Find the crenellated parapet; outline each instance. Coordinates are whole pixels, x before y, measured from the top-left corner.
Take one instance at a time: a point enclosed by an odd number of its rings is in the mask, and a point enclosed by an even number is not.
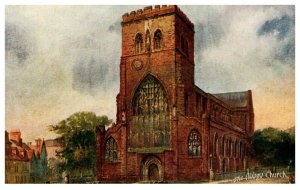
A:
[[[143,7],[145,8],[143,9],[139,9],[135,11],[130,11],[132,12],[123,14],[122,18],[122,22],[123,24],[126,23],[140,20],[152,18],[169,14],[176,13],[180,18],[184,20],[187,25],[189,25],[194,31],[194,25],[189,19],[181,10],[177,5],[165,5],[159,6],[161,5],[155,5],[154,7],[150,6]]]

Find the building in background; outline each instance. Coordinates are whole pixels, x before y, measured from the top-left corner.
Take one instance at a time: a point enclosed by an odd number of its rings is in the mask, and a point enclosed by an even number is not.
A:
[[[96,127],[97,157],[97,180],[106,182],[123,181],[127,182],[146,181],[185,181],[206,180],[212,178],[214,173],[221,173],[246,169],[249,163],[248,152],[250,148],[250,138],[254,130],[254,115],[251,91],[225,93],[221,94],[212,94],[205,92],[195,85],[194,81],[194,25],[182,11],[176,6],[152,6],[125,14],[122,18],[122,53],[120,67],[120,91],[117,97],[117,123],[107,130],[102,126]]]
[[[44,140],[38,139],[37,138],[35,146],[28,142],[28,144],[24,143],[21,137],[21,131],[19,129],[13,130],[9,133],[5,130],[5,183],[43,183],[46,181],[48,168],[47,157],[47,152]]]
[[[9,135],[7,131],[5,131],[5,183],[29,183],[30,181],[31,162],[28,156],[28,150],[27,152],[28,146],[24,143],[22,142],[21,133],[19,130],[13,130],[10,134],[10,138],[9,140]]]
[[[44,139],[37,138],[35,141],[35,145],[31,144],[33,143],[28,143],[32,151],[33,149],[33,153],[31,159],[31,182],[36,183],[43,183],[47,181],[48,163],[47,156],[47,152]]]

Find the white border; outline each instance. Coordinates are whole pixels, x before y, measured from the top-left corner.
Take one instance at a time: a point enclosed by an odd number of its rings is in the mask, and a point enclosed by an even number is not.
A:
[[[298,18],[298,14],[300,11],[296,0],[250,0],[246,1],[236,0],[216,0],[212,1],[202,0],[195,1],[171,0],[152,0],[154,1],[146,0],[141,1],[133,0],[135,1],[123,0],[106,0],[102,1],[88,0],[55,0],[51,1],[35,0],[26,1],[18,0],[2,0],[1,3],[0,13],[1,34],[0,43],[2,47],[0,53],[0,57],[2,61],[0,72],[1,79],[0,80],[0,97],[2,101],[0,112],[0,120],[2,129],[1,132],[3,139],[0,145],[1,149],[0,154],[0,168],[1,172],[0,179],[0,186],[2,190],[22,188],[39,189],[78,189],[86,187],[90,189],[138,189],[168,188],[181,189],[185,188],[194,189],[213,189],[217,188],[234,189],[254,189],[263,189],[267,188],[272,189],[283,189],[287,188],[292,189],[299,189],[297,182],[299,182],[296,175],[296,185],[237,185],[239,184],[221,185],[218,186],[210,184],[178,184],[166,185],[164,184],[158,185],[124,184],[105,184],[89,185],[87,186],[83,184],[77,185],[72,184],[64,185],[63,184],[57,185],[50,184],[44,185],[4,185],[4,140],[5,118],[5,58],[4,49],[5,41],[4,37],[5,11],[5,5],[79,5],[144,5],[167,4],[190,5],[296,5],[296,34],[298,33],[299,29]],[[297,47],[299,44],[299,39],[296,35],[296,57],[295,61],[296,85],[297,86],[299,79],[299,70],[297,65],[298,61],[297,56],[300,53]],[[297,127],[299,114],[298,110],[299,104],[298,100],[299,88],[296,88],[296,125]],[[296,146],[297,148],[299,135],[296,131]],[[296,147],[296,161],[299,157],[299,151]],[[297,174],[299,170],[299,163],[296,167]]]

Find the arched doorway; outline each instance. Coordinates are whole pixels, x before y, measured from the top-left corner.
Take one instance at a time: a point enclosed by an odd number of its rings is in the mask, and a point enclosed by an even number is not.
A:
[[[146,156],[143,160],[141,164],[141,180],[143,181],[147,181],[156,182],[163,181],[163,174],[162,165],[160,160],[158,157],[151,155],[150,156]]]
[[[149,166],[148,171],[148,175],[149,181],[159,181],[159,171],[158,166],[154,163],[153,163]]]

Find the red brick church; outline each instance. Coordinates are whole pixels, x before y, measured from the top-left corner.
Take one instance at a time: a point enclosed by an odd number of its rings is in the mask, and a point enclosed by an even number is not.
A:
[[[117,97],[117,115],[116,124],[106,130],[103,125],[96,128],[97,154],[97,181],[104,182],[168,181],[183,181],[206,180],[211,178],[212,174],[246,169],[249,161],[247,156],[250,145],[250,137],[254,130],[254,116],[251,91],[235,92],[216,94],[206,93],[194,84],[194,25],[177,6],[171,6],[159,6],[149,7],[124,14],[122,18],[122,53],[120,67],[120,91]]]

